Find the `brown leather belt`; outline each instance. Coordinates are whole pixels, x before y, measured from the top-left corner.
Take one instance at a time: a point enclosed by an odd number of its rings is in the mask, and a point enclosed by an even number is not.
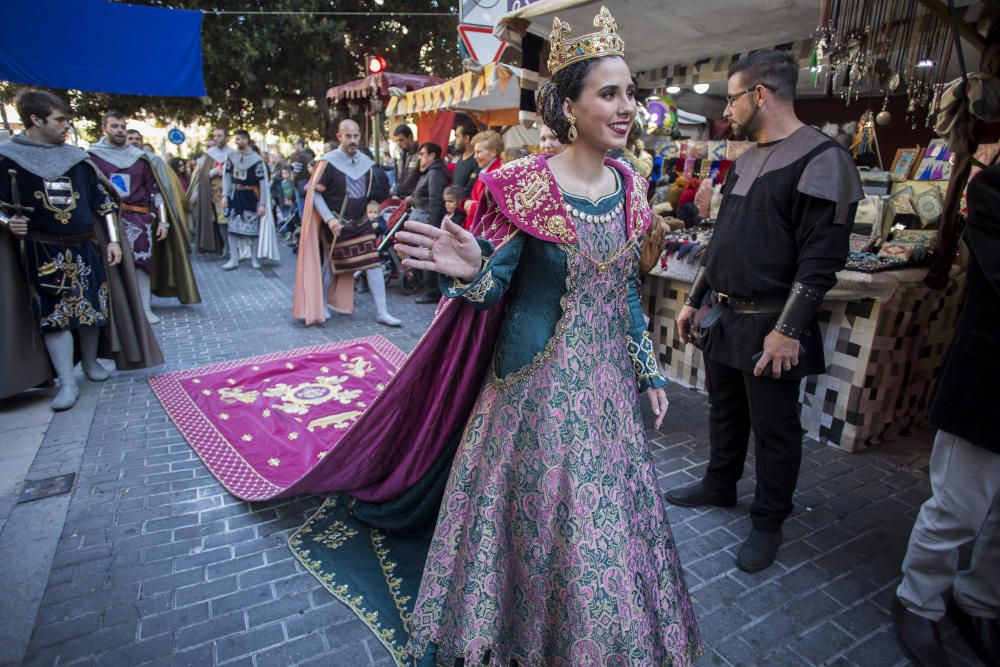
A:
[[[70,235],[56,235],[33,231],[29,231],[26,238],[32,241],[52,244],[57,245],[74,246],[78,246],[88,241],[94,240],[95,236],[93,230],[87,233]]]
[[[126,211],[134,212],[139,213],[150,213],[151,209],[148,207],[126,204],[121,204],[121,208]]]
[[[252,191],[257,192],[259,191],[258,186],[253,186],[237,184],[233,187],[237,190],[246,191]]]

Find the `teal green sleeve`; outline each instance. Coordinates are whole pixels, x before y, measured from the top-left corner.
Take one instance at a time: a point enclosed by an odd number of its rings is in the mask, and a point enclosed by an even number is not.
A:
[[[627,301],[629,314],[628,353],[637,377],[639,392],[644,392],[650,388],[661,388],[668,383],[659,370],[652,341],[648,332],[646,319],[642,310],[639,292],[639,275],[637,267],[631,273],[628,278]]]
[[[483,254],[487,259],[479,273],[468,283],[439,274],[439,286],[443,294],[449,298],[463,298],[479,310],[487,310],[496,305],[505,292],[509,289],[512,277],[519,261],[524,242],[524,234],[518,234],[498,250],[494,251],[494,247],[489,241],[477,239]]]

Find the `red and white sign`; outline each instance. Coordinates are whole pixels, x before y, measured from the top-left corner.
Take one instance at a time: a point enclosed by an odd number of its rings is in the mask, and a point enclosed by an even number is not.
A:
[[[471,57],[482,65],[497,61],[506,46],[506,42],[498,39],[493,35],[493,28],[484,26],[460,24],[458,30],[463,43],[469,52]]]

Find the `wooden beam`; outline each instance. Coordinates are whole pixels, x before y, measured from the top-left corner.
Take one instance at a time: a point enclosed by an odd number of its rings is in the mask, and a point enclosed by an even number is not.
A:
[[[961,18],[957,18],[957,23],[959,28],[960,36],[976,48],[978,52],[982,53],[986,46],[986,41],[984,37],[978,33],[974,27]],[[918,1],[928,9],[933,12],[948,26],[950,31],[951,20],[948,7],[939,0],[920,0]]]

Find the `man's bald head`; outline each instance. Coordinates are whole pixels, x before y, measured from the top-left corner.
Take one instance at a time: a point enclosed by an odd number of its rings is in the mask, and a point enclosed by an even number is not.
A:
[[[340,143],[340,149],[347,154],[352,156],[357,153],[361,138],[359,125],[355,121],[348,119],[343,119],[338,126],[337,138]]]

